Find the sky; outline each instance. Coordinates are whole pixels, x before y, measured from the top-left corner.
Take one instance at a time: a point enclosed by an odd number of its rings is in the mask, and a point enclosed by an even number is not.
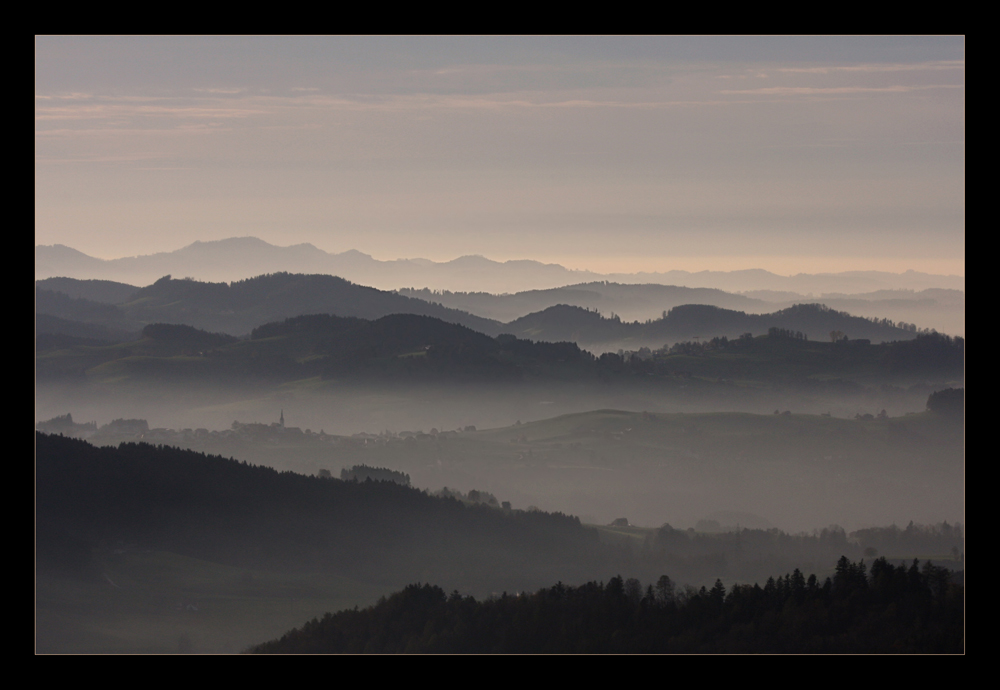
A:
[[[171,251],[193,242],[252,236],[283,246],[307,242],[331,253],[356,249],[380,259],[423,257],[441,262],[474,253],[497,260],[532,259],[602,272],[764,268],[780,274],[855,270],[918,271],[965,276],[965,37],[36,37],[35,41],[35,244],[64,244],[101,259]]]

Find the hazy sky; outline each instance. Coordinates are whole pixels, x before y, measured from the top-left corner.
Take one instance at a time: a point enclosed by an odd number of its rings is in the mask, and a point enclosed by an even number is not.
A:
[[[35,244],[63,244],[105,258],[174,250],[195,241],[251,235],[282,246],[306,241],[333,253],[355,248],[381,259],[416,257],[445,260],[472,253],[498,259],[531,258],[601,271],[762,268],[784,273],[870,269],[965,274],[965,108],[964,37],[526,37],[291,37],[37,37],[36,46]]]

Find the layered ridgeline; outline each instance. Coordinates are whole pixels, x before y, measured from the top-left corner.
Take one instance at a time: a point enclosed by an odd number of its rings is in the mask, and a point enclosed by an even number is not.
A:
[[[492,319],[507,322],[559,305],[573,306],[607,315],[616,315],[624,321],[645,321],[658,319],[673,308],[685,305],[705,305],[752,314],[769,314],[803,303],[821,303],[833,310],[860,316],[914,324],[953,335],[965,335],[965,294],[963,290],[935,288],[920,290],[882,290],[852,294],[829,292],[816,295],[774,290],[746,290],[736,293],[711,288],[656,284],[626,284],[601,281],[541,290],[524,291],[513,294],[492,294],[484,292],[458,292],[424,289],[399,289],[399,293]]]
[[[912,334],[912,339],[874,345],[868,340],[850,340],[837,330],[826,342],[809,340],[804,333],[771,326],[766,335],[755,337],[749,332],[731,340],[725,336],[682,343],[654,351],[647,348],[596,357],[573,342],[538,342],[508,334],[491,337],[463,326],[424,316],[396,314],[373,320],[325,315],[300,316],[254,328],[248,339],[203,331],[187,325],[149,324],[135,340],[114,344],[38,340],[35,372],[41,382],[69,377],[139,381],[143,378],[227,382],[256,380],[289,381],[311,378],[356,380],[519,381],[587,380],[672,381],[697,377],[708,382],[812,380],[815,384],[831,379],[882,384],[921,380],[957,381],[964,375],[964,340],[935,334]],[[726,316],[713,308],[676,308],[664,321],[684,321],[697,330],[717,328]],[[800,307],[780,323],[830,323],[822,308]],[[597,328],[616,323],[576,309]]]
[[[663,604],[676,582],[676,602],[697,600],[686,583],[710,583],[720,576],[748,580],[755,573],[797,568],[835,576],[837,553],[854,559],[884,554],[893,559],[920,554],[940,554],[957,566],[963,557],[963,530],[947,525],[862,530],[849,535],[836,528],[793,536],[776,530],[743,529],[722,533],[624,527],[591,528],[564,514],[513,509],[487,492],[445,490],[433,495],[406,486],[399,473],[380,471],[389,481],[370,481],[372,467],[351,468],[366,475],[365,481],[312,477],[173,448],[133,442],[100,449],[78,440],[36,434],[37,642],[41,651],[236,651],[329,611],[356,605],[415,581],[435,582],[446,589],[482,599],[504,592],[534,591],[544,582],[583,583],[606,571],[625,573],[622,592],[634,606],[645,595],[636,578],[655,583]],[[762,589],[769,596],[799,590],[796,576]],[[805,583],[816,597],[824,588]],[[774,646],[756,651],[785,651]]]
[[[138,441],[183,447],[302,474],[335,476],[381,468],[377,477],[404,479],[421,488],[461,487],[462,491],[478,490],[522,508],[534,505],[583,517],[589,523],[607,524],[624,517],[628,524],[614,528],[624,541],[636,540],[694,560],[670,561],[670,573],[693,578],[705,576],[760,577],[792,567],[822,567],[819,561],[803,560],[809,549],[798,553],[796,563],[768,561],[775,569],[760,572],[754,552],[778,554],[786,549],[776,544],[727,543],[717,537],[712,545],[689,543],[685,532],[669,529],[655,535],[628,525],[655,527],[666,523],[716,533],[739,528],[805,530],[837,523],[853,530],[868,525],[962,521],[965,510],[963,392],[951,389],[930,396],[927,412],[889,418],[877,409],[852,420],[804,414],[682,413],[660,414],[605,410],[561,416],[491,429],[416,429],[340,435],[329,430],[337,411],[334,407],[324,429],[297,427],[301,413],[288,414],[271,424],[235,422],[220,430],[151,428],[145,419],[118,419],[102,424],[64,414],[36,426],[40,430],[87,438],[92,444],[109,445]],[[949,554],[958,543],[921,544],[907,551],[859,534],[851,543],[871,546],[888,556]],[[845,540],[833,544],[840,553],[856,557]],[[696,556],[711,553],[725,558],[698,564]]]
[[[174,280],[167,276],[144,288],[133,288],[129,294],[122,283],[116,292],[104,288],[103,281],[72,281],[68,279],[52,279],[38,282],[36,289],[36,312],[65,319],[139,331],[148,323],[170,323],[187,325],[215,332],[243,335],[266,323],[305,314],[335,314],[339,316],[373,319],[392,314],[410,314],[430,316],[496,335],[500,324],[490,320],[421,300],[354,284],[335,276],[315,275],[270,274],[230,283],[208,283],[186,279]],[[112,295],[125,298],[118,302],[108,302]]]
[[[814,573],[807,578],[798,569],[781,577],[768,579],[765,585],[734,584],[728,591],[720,579],[711,589],[679,591],[666,574],[644,588],[638,579],[617,577],[576,587],[558,584],[529,595],[500,595],[481,601],[430,585],[412,585],[364,610],[347,610],[317,618],[275,640],[249,648],[249,653],[467,653],[546,654],[783,653],[888,653],[961,654],[965,652],[964,586],[953,572],[928,562],[896,566],[880,558],[867,567],[864,561],[853,563],[841,557],[834,575],[821,582]]]
[[[212,281],[238,280],[249,274],[282,272],[301,273],[324,273],[342,276],[352,281],[388,289],[414,285],[447,290],[484,290],[497,293],[549,288],[601,280],[629,283],[653,283],[733,290],[795,291],[801,294],[830,292],[859,293],[888,289],[922,290],[929,288],[964,290],[964,279],[959,276],[931,275],[910,270],[900,274],[875,271],[856,271],[833,274],[801,274],[785,277],[759,269],[729,271],[675,271],[606,275],[528,260],[494,261],[481,256],[465,256],[442,263],[419,258],[381,261],[355,250],[332,254],[307,243],[282,248],[252,237],[194,243],[176,251],[101,261],[63,245],[35,246],[35,278],[66,276],[77,278],[99,278],[144,285],[166,274],[190,276]]]
[[[679,341],[717,337],[735,338],[744,333],[760,335],[774,328],[801,333],[812,340],[829,340],[832,334],[877,342],[912,339],[918,331],[916,325],[854,316],[818,305],[797,305],[773,313],[755,314],[703,304],[674,305],[654,320],[627,322],[614,315],[607,317],[586,308],[561,304],[503,323],[419,299],[352,284],[335,276],[276,274],[230,283],[206,283],[190,280],[173,280],[168,276],[147,287],[137,288],[119,304],[82,296],[113,294],[83,280],[74,285],[67,278],[38,282],[36,289],[36,313],[63,321],[40,320],[37,331],[90,338],[94,325],[108,328],[107,339],[113,339],[112,332],[137,332],[148,323],[172,323],[242,336],[265,323],[301,315],[318,313],[372,319],[396,313],[429,316],[492,336],[507,332],[522,338],[552,342],[569,341],[596,352],[621,349],[656,348]],[[64,321],[90,325],[72,330]]]

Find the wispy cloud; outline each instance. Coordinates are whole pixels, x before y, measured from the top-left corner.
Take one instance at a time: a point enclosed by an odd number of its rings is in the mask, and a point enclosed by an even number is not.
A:
[[[734,90],[724,90],[717,92],[725,94],[762,95],[831,95],[865,93],[898,93],[934,89],[941,89],[964,88],[964,85],[948,84],[940,85],[915,85],[911,86],[897,85],[882,87],[866,87],[858,86],[836,87],[767,87],[756,89]]]
[[[776,71],[790,73],[827,74],[838,72],[867,72],[871,73],[880,72],[949,70],[959,70],[965,68],[965,60],[956,60],[954,61],[941,61],[910,64],[868,64],[812,67],[776,68]]]
[[[193,91],[202,93],[221,94],[229,95],[242,93],[248,90],[244,87],[216,87],[214,88],[193,88]]]
[[[331,96],[271,97],[266,100],[267,106],[292,108],[301,106],[331,110],[364,111],[475,110],[529,109],[589,109],[602,108],[625,109],[645,109],[708,105],[712,106],[733,104],[732,100],[709,99],[701,100],[680,99],[676,100],[633,100],[586,98],[573,98],[561,100],[546,100],[524,96],[512,97],[508,94],[466,96],[462,95],[435,95],[419,94],[415,95],[381,96]],[[262,99],[259,103],[262,107],[266,104]]]
[[[215,119],[243,118],[267,112],[256,108],[237,108],[228,103],[224,106],[211,104],[203,104],[193,105],[187,104],[167,105],[120,102],[92,102],[69,105],[36,106],[35,115],[36,121],[152,117]]]
[[[83,163],[87,164],[94,163],[111,163],[115,164],[168,159],[172,157],[161,153],[150,153],[138,152],[129,154],[64,157],[36,157],[36,164],[64,164]],[[136,167],[135,169],[158,169],[149,167],[141,168]]]

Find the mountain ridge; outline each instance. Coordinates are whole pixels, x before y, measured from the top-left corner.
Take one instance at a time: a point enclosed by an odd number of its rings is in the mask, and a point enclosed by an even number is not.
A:
[[[857,271],[781,276],[759,268],[730,271],[697,271],[670,270],[662,272],[611,273],[605,274],[527,259],[514,259],[502,262],[469,254],[444,262],[418,258],[381,261],[355,249],[333,254],[307,243],[281,247],[253,237],[194,242],[176,251],[104,260],[92,257],[64,245],[35,245],[35,279],[54,277],[97,278],[147,285],[165,274],[192,276],[206,281],[237,280],[251,274],[285,272],[334,274],[359,283],[387,289],[418,286],[438,289],[506,292],[559,287],[575,283],[601,280],[662,283],[729,290],[782,289],[803,292],[862,292],[886,289],[964,288],[965,277],[935,275],[910,270],[899,274],[876,271]]]
[[[48,281],[40,281],[36,289],[36,313],[136,332],[148,323],[171,323],[244,336],[263,324],[294,317],[316,314],[375,319],[395,314],[412,314],[438,318],[448,323],[459,324],[492,337],[508,332],[520,338],[553,342],[569,341],[599,351],[646,347],[657,348],[671,342],[719,336],[734,338],[748,332],[760,336],[773,327],[804,333],[808,338],[826,340],[835,330],[854,339],[867,339],[875,342],[912,339],[917,333],[916,326],[887,320],[858,317],[819,305],[807,309],[801,304],[767,314],[749,314],[744,311],[703,304],[674,304],[656,320],[627,322],[614,315],[606,317],[594,310],[573,305],[557,304],[504,323],[422,299],[354,284],[336,276],[275,273],[223,284],[165,277],[135,292],[125,304],[115,305],[71,297],[42,287]]]

